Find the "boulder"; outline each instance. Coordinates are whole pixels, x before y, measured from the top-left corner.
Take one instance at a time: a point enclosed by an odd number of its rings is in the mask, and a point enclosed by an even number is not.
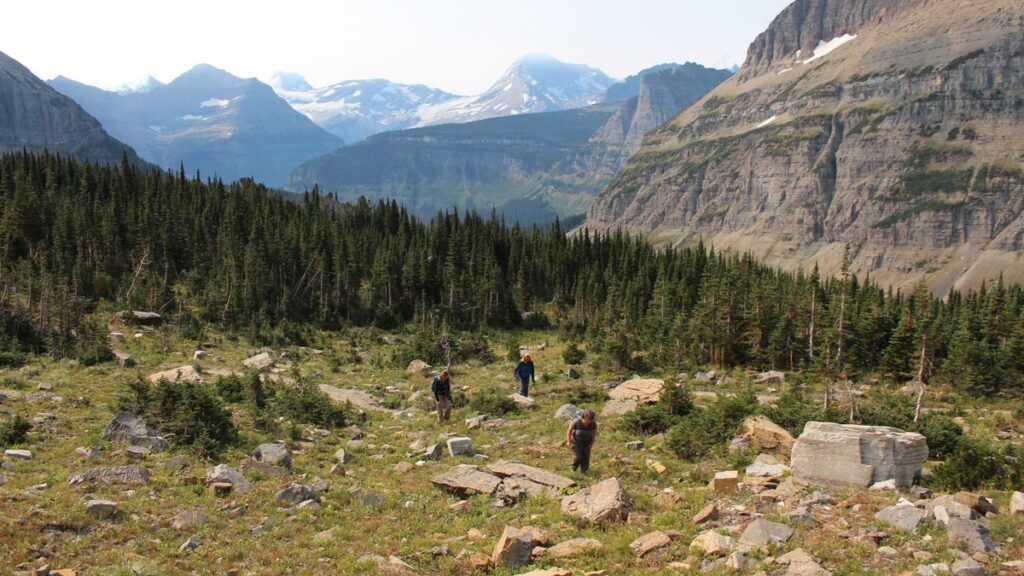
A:
[[[574,494],[563,498],[561,505],[562,512],[581,519],[587,522],[598,524],[621,521],[625,520],[631,507],[631,501],[617,477],[611,477],[589,487],[585,488]]]
[[[149,484],[149,472],[142,466],[130,465],[125,466],[95,467],[84,473],[72,475],[69,479],[69,485],[75,485],[84,483],[121,484]]]
[[[513,393],[507,396],[522,410],[527,410],[534,409],[536,406],[534,399],[522,395],[518,393]]]
[[[754,379],[754,383],[766,385],[779,385],[785,382],[785,375],[783,372],[771,370],[773,371],[760,372]]]
[[[251,477],[254,473],[260,478],[273,478],[283,480],[288,479],[290,475],[289,469],[284,467],[258,461],[251,458],[245,458],[239,464],[239,470],[242,474]]]
[[[885,508],[875,514],[876,519],[885,523],[900,531],[908,533],[916,533],[919,524],[925,520],[928,512],[909,503],[901,503],[896,505]]]
[[[583,411],[575,405],[567,403],[559,407],[554,414],[555,418],[570,421],[574,421],[580,418]]]
[[[947,534],[948,538],[951,543],[960,542],[964,542],[969,550],[973,552],[982,552],[986,553],[994,551],[996,548],[995,544],[990,537],[988,528],[978,522],[957,517],[951,517],[947,526]]]
[[[739,478],[738,471],[723,471],[716,472],[709,485],[711,491],[717,495],[737,493],[738,489],[738,482]]]
[[[671,543],[671,539],[665,532],[659,531],[655,531],[641,536],[632,542],[629,546],[630,551],[637,557],[641,558],[652,552],[665,547]]]
[[[789,466],[780,463],[771,456],[767,454],[760,454],[751,465],[747,466],[745,470],[746,476],[770,478],[777,478],[781,477],[790,470]]]
[[[428,460],[433,461],[440,460],[443,456],[443,450],[440,444],[434,443],[425,448],[421,456],[424,460]]]
[[[613,400],[621,401],[632,400],[641,404],[647,404],[656,403],[660,398],[661,392],[665,384],[663,380],[655,379],[638,379],[627,380],[609,392],[609,397]]]
[[[286,468],[291,468],[292,463],[290,450],[283,443],[265,443],[260,445],[253,451],[252,456],[257,462],[274,466],[280,466]]]
[[[344,448],[339,448],[334,455],[338,463],[343,465],[351,462],[352,458],[351,454],[347,452]]]
[[[468,465],[457,465],[444,473],[436,475],[431,478],[431,483],[445,491],[461,496],[472,494],[482,494],[493,495],[502,481],[498,476],[479,470],[478,466]]]
[[[86,512],[90,517],[98,519],[104,519],[113,517],[117,512],[117,503],[109,500],[96,499],[87,501],[86,506]]]
[[[1011,497],[1009,509],[1009,514],[1013,515],[1024,514],[1024,492],[1014,491]]]
[[[493,551],[491,559],[494,566],[512,569],[526,565],[531,561],[534,544],[531,534],[510,526],[506,526]]]
[[[892,478],[898,487],[908,487],[920,475],[923,462],[928,458],[928,448],[924,436],[890,427],[849,425],[821,422],[808,422],[803,432],[793,446],[791,465],[794,477],[802,480],[835,486],[855,486],[866,487]]]
[[[198,549],[202,545],[202,540],[198,536],[194,535],[190,535],[179,547],[179,553],[186,553],[194,551]]]
[[[112,354],[113,353],[119,365],[123,367],[128,368],[135,366],[135,362],[131,355],[125,352],[117,350],[112,350]]]
[[[551,489],[560,494],[567,488],[576,485],[575,481],[568,478],[543,469],[527,465],[520,462],[501,460],[485,467],[485,471],[502,478],[525,479],[531,482]]]
[[[801,548],[797,548],[777,558],[776,562],[787,567],[786,576],[832,576],[830,572],[821,567],[813,557]]]
[[[602,417],[611,417],[624,415],[635,411],[639,404],[635,400],[629,399],[624,400],[610,400],[605,403],[601,412]]]
[[[955,562],[951,567],[951,572],[953,576],[986,576],[987,572],[984,566],[972,558],[964,558]]]
[[[447,440],[448,451],[452,457],[461,456],[475,456],[475,451],[470,438],[466,437],[452,437]]]
[[[789,432],[776,424],[763,415],[749,416],[743,423],[740,436],[762,451],[777,454],[786,458],[790,457],[795,440]]]
[[[720,513],[718,507],[715,503],[710,503],[700,510],[692,517],[692,521],[696,526],[710,521],[717,520]]]
[[[176,530],[182,530],[193,526],[209,524],[209,516],[204,512],[196,510],[185,510],[176,514],[171,525]]]
[[[33,459],[33,455],[31,451],[22,449],[7,449],[3,452],[6,459],[13,460],[29,460]]]
[[[602,542],[592,538],[575,538],[561,542],[551,547],[546,550],[543,555],[548,558],[568,558],[580,555],[592,550],[598,550],[604,547]]]
[[[793,529],[783,524],[760,518],[750,523],[744,530],[737,541],[741,544],[758,547],[764,547],[774,544],[785,543],[793,534]]]
[[[165,440],[160,436],[159,431],[147,425],[144,418],[123,410],[117,414],[110,423],[101,430],[101,438],[109,441],[125,443],[136,446],[144,446],[154,450],[164,450],[167,445]]]
[[[240,472],[224,464],[220,464],[210,468],[206,472],[206,480],[207,484],[222,483],[226,483],[234,485],[245,485],[249,483]]]
[[[287,486],[278,491],[275,496],[276,499],[293,504],[297,504],[308,501],[320,502],[320,498],[319,494],[309,486],[293,482]]]
[[[262,352],[245,359],[242,363],[245,368],[256,371],[262,371],[268,369],[274,365],[275,361],[271,353],[269,352]]]
[[[433,367],[422,360],[416,359],[410,362],[407,366],[406,371],[409,374],[417,374],[425,372],[431,369]]]
[[[317,387],[333,401],[340,404],[344,404],[348,403],[358,409],[396,414],[396,412],[388,409],[380,405],[378,399],[368,393],[361,390],[340,388],[327,384],[321,384]]]
[[[184,365],[174,368],[152,374],[148,377],[149,381],[154,383],[165,380],[171,383],[180,382],[186,382],[201,383],[205,380],[194,367],[190,365]]]
[[[696,536],[689,546],[702,551],[705,555],[713,557],[723,555],[734,548],[736,543],[731,537],[721,534],[714,530],[705,530]]]

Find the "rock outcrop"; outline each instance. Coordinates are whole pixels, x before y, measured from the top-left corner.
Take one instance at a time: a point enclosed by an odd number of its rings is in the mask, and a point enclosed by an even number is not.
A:
[[[920,474],[922,465],[928,456],[928,448],[924,436],[890,427],[847,425],[823,422],[808,422],[793,447],[791,465],[794,478],[831,485],[866,486],[893,479],[897,487],[909,487]]]
[[[625,520],[628,513],[631,508],[631,501],[618,478],[612,477],[593,485],[563,499],[561,506],[562,512],[594,524],[600,524]]]
[[[786,9],[750,47],[745,67],[707,96],[646,137],[642,147],[591,206],[586,226],[598,230],[618,228],[648,232],[657,238],[674,242],[701,237],[719,249],[749,252],[771,264],[794,268],[819,264],[823,275],[839,272],[845,244],[852,246],[851,269],[887,286],[910,287],[922,279],[939,295],[953,288],[971,288],[1004,272],[1006,282],[1024,281],[1024,268],[1017,262],[1024,244],[1024,120],[1020,112],[1024,85],[1024,4],[1014,0],[972,3],[955,0],[799,0]]]

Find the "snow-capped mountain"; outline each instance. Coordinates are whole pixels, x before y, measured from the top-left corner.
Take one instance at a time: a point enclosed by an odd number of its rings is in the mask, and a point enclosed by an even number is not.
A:
[[[133,81],[124,83],[114,87],[110,91],[120,94],[147,93],[157,88],[165,86],[166,85],[150,75]]]
[[[278,72],[267,82],[295,109],[329,132],[340,137],[348,143],[353,143],[380,132],[404,129],[415,125],[421,120],[418,111],[421,107],[441,104],[459,97],[440,90],[422,85],[402,85],[382,79],[352,80],[314,89],[300,74]]]
[[[570,109],[585,106],[599,101],[605,92],[615,81],[599,70],[582,64],[571,64],[560,61],[548,55],[532,54],[524,57],[512,64],[500,79],[481,95],[454,99],[441,104],[424,106],[419,109],[421,119],[419,126],[449,123],[459,123],[503,116]]]
[[[119,93],[103,90],[62,77],[51,80],[49,84],[75,101],[99,120],[110,134],[135,147],[143,158],[163,167],[175,169],[183,162],[188,171],[199,170],[203,176],[217,175],[227,180],[250,176],[270,185],[281,185],[293,167],[345,144],[342,140],[330,134],[293,109],[268,86],[254,78],[243,79],[209,65],[201,64],[186,72],[168,84],[155,87],[151,91]]]

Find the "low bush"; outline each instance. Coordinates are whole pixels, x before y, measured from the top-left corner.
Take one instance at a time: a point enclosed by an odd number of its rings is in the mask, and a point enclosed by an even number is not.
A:
[[[1010,443],[1002,446],[977,438],[963,437],[951,455],[934,470],[934,481],[937,486],[946,490],[976,490],[980,488],[1003,489],[1017,489],[1024,483],[1024,448]]]
[[[246,385],[241,377],[233,375],[219,377],[214,383],[214,387],[221,399],[228,403],[239,403],[245,400],[246,396]]]
[[[0,426],[0,446],[5,448],[11,446],[24,443],[26,441],[28,432],[32,429],[31,423],[19,414],[17,414],[5,420]]]
[[[581,384],[577,384],[566,393],[566,402],[578,406],[603,402],[608,399],[608,393],[604,388],[597,386],[588,386]]]
[[[490,388],[471,395],[469,399],[469,406],[475,411],[480,414],[485,414],[491,416],[497,416],[515,413],[519,410],[518,406],[513,400],[496,388]]]
[[[15,368],[22,366],[27,362],[27,355],[23,353],[15,351],[0,351],[0,366],[3,366]]]
[[[327,428],[337,428],[344,427],[349,420],[347,408],[335,403],[312,382],[303,381],[294,386],[282,387],[275,396],[273,402],[274,412],[295,422],[315,425]]]
[[[681,458],[690,460],[709,455],[717,449],[724,449],[727,442],[733,438],[744,419],[758,411],[758,403],[756,395],[751,389],[735,396],[721,396],[710,406],[704,409],[694,408],[669,429],[666,441],[666,446]]]
[[[565,363],[571,365],[577,365],[583,362],[586,356],[586,352],[578,348],[577,344],[572,343],[564,350],[562,356]]]
[[[649,435],[661,433],[668,430],[694,411],[692,394],[689,389],[683,386],[674,386],[670,385],[663,390],[659,402],[653,405],[640,406],[634,411],[625,415],[621,421],[621,427],[634,434],[644,434]]]
[[[152,384],[140,378],[129,384],[134,395],[122,398],[119,408],[143,415],[149,423],[170,436],[170,440],[176,445],[193,447],[203,454],[214,455],[238,441],[238,432],[233,422],[231,414],[211,388],[194,382],[182,381],[172,383],[165,380]]]

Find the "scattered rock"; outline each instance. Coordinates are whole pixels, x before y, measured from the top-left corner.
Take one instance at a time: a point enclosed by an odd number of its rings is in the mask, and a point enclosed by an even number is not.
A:
[[[518,393],[514,393],[507,396],[521,409],[526,410],[530,410],[536,408],[535,399],[522,395]]]
[[[874,491],[894,491],[898,489],[894,477],[886,480],[874,483],[869,488],[869,490]]]
[[[648,466],[658,474],[662,474],[666,472],[667,468],[659,461],[653,460],[648,462]]]
[[[983,565],[971,558],[966,558],[956,561],[951,567],[952,576],[986,576],[987,572]]]
[[[902,532],[911,533],[916,533],[918,526],[924,521],[927,516],[926,511],[908,503],[903,503],[885,508],[875,514],[875,519],[883,522]]]
[[[782,372],[773,370],[760,373],[754,378],[754,383],[768,385],[781,385],[785,380],[785,374]]]
[[[750,523],[743,532],[739,538],[739,543],[752,546],[761,547],[765,547],[771,544],[783,543],[789,540],[793,533],[793,529],[783,524],[760,518]]]
[[[435,461],[440,460],[443,456],[443,450],[440,445],[435,443],[425,448],[421,456],[424,460]]]
[[[517,576],[573,576],[571,571],[559,568],[547,568],[545,569],[540,569],[516,575]]]
[[[690,544],[690,548],[696,548],[704,552],[705,555],[713,557],[719,556],[731,550],[735,547],[736,543],[731,537],[721,534],[714,530],[705,530],[699,534]]]
[[[176,530],[182,530],[193,526],[209,524],[209,516],[201,511],[193,510],[186,510],[178,513],[173,520],[171,525]]]
[[[319,389],[335,402],[341,404],[349,403],[354,407],[359,409],[387,413],[394,416],[400,413],[381,406],[377,398],[362,390],[340,388],[327,384],[319,384]]]
[[[22,449],[7,449],[4,451],[4,455],[7,459],[14,460],[29,460],[33,459],[33,455],[31,451]]]
[[[191,365],[183,365],[183,366],[152,374],[148,378],[149,381],[155,383],[164,380],[171,383],[182,382],[202,383],[204,380],[198,371]]]
[[[794,477],[805,480],[829,485],[866,486],[893,478],[898,488],[910,486],[920,474],[923,462],[927,459],[928,449],[924,436],[894,428],[873,426],[847,425],[824,422],[808,422],[793,447],[791,464]]]
[[[415,359],[408,364],[406,369],[406,373],[411,374],[417,374],[425,372],[432,369],[432,366],[421,360]]]
[[[602,417],[611,417],[624,415],[635,411],[639,404],[635,400],[628,399],[624,400],[610,400],[605,403],[601,413]]]
[[[249,483],[240,472],[225,464],[220,464],[211,468],[206,471],[206,481],[208,484],[219,483],[226,483],[234,485],[246,485]]]
[[[101,432],[101,438],[109,441],[125,443],[136,446],[142,446],[157,450],[164,450],[167,446],[166,442],[160,435],[159,431],[147,425],[143,418],[126,411],[121,411],[113,419]]]
[[[343,465],[351,462],[352,458],[351,454],[347,453],[345,449],[339,448],[334,455],[338,463]]]
[[[787,566],[786,576],[832,576],[830,572],[821,567],[813,557],[801,548],[797,548],[785,554],[777,559],[777,563]]]
[[[193,354],[193,360],[201,360],[207,357],[208,355],[207,351],[201,350],[195,350]]]
[[[720,512],[718,506],[714,503],[710,503],[699,511],[693,516],[692,520],[695,525],[699,525],[711,521],[718,520]]]
[[[617,477],[611,477],[589,487],[585,488],[574,494],[563,498],[561,508],[563,513],[577,517],[587,522],[598,524],[625,520],[631,506],[631,501]]]
[[[888,546],[880,546],[876,551],[876,555],[886,559],[893,560],[900,558],[900,552],[896,549],[892,547]]]
[[[567,403],[559,407],[554,414],[555,418],[570,421],[574,421],[580,418],[582,413],[581,409],[575,405]]]
[[[520,480],[526,480],[530,483],[551,489],[558,497],[566,489],[577,484],[573,480],[546,470],[514,461],[501,460],[485,467],[485,471],[505,479]],[[533,493],[527,484],[526,491]]]
[[[749,417],[743,422],[741,436],[763,451],[777,454],[789,459],[795,441],[791,434],[765,416],[758,415]]]
[[[644,441],[640,440],[635,440],[633,441],[628,441],[626,444],[626,448],[632,450],[642,450],[645,445]]]
[[[240,461],[239,469],[242,474],[251,477],[253,473],[257,474],[260,478],[272,478],[282,480],[287,480],[290,476],[289,469],[283,467],[257,461],[251,458],[247,458]]]
[[[275,466],[279,466],[290,469],[292,462],[290,450],[283,443],[265,443],[258,446],[252,453],[253,458],[258,462]]]
[[[574,538],[569,540],[564,541],[549,548],[544,552],[544,556],[548,558],[568,558],[583,554],[589,551],[603,548],[602,542],[596,539],[590,538]]]
[[[656,531],[641,536],[632,542],[629,546],[630,551],[637,557],[641,558],[652,552],[667,546],[671,543],[671,538],[665,533],[661,531]]]
[[[492,567],[491,558],[485,554],[479,552],[464,550],[456,556],[455,560],[457,563],[466,564],[477,571],[484,571],[488,570]]]
[[[448,451],[452,457],[461,456],[475,456],[475,451],[470,438],[466,437],[452,437],[447,440]]]
[[[139,459],[143,459],[147,457],[153,453],[149,448],[142,446],[129,446],[125,451],[126,455],[132,458]]]
[[[121,311],[115,315],[122,321],[145,326],[156,326],[160,325],[162,321],[162,317],[159,313],[144,311]]]
[[[1024,492],[1016,491],[1012,494],[1009,509],[1009,514],[1013,515],[1024,514]]]
[[[292,504],[298,504],[310,500],[316,502],[320,502],[320,495],[310,487],[299,483],[293,482],[276,493],[275,498]]]
[[[661,392],[665,384],[663,380],[653,379],[634,379],[624,382],[609,392],[610,400],[621,401],[631,400],[642,404],[649,404],[656,403],[660,398]]]
[[[526,565],[531,561],[534,544],[531,534],[510,526],[506,526],[493,551],[491,559],[494,566],[512,569]]]
[[[90,447],[76,447],[76,453],[84,457],[89,459],[99,457],[101,453],[98,448]]]
[[[202,541],[199,537],[195,535],[191,535],[185,542],[183,542],[179,548],[179,553],[185,553],[194,551],[198,549],[201,545]]]
[[[964,542],[970,551],[977,552],[990,552],[996,549],[995,544],[990,537],[988,528],[978,522],[957,517],[950,517],[947,529],[947,534],[950,542]]]
[[[96,467],[84,473],[72,475],[69,481],[70,486],[89,482],[93,482],[107,484],[149,484],[149,475],[148,471],[140,466],[130,465],[124,466]]]
[[[459,514],[464,512],[468,510],[470,506],[470,502],[467,500],[461,500],[454,504],[453,504],[448,507],[449,512],[455,514]]]
[[[116,502],[108,500],[96,499],[92,500],[88,500],[86,504],[86,512],[90,517],[98,519],[105,519],[110,518],[116,515],[118,506]]]
[[[113,353],[119,365],[123,367],[128,368],[135,366],[135,362],[131,355],[125,352],[117,350],[112,350],[112,354]]]
[[[717,495],[729,494],[736,493],[738,489],[738,484],[739,476],[738,471],[723,471],[716,472],[710,483],[710,490]]]
[[[569,367],[566,372],[566,376],[570,379],[575,380],[581,378],[579,371],[574,367]]]
[[[790,471],[789,466],[778,462],[775,458],[768,454],[760,454],[751,465],[747,466],[744,473],[748,476],[770,478],[778,478]]]
[[[432,477],[431,482],[443,490],[462,496],[470,494],[482,494],[493,495],[502,482],[500,478],[492,474],[479,470],[478,466],[468,465],[457,465],[446,472]]]

